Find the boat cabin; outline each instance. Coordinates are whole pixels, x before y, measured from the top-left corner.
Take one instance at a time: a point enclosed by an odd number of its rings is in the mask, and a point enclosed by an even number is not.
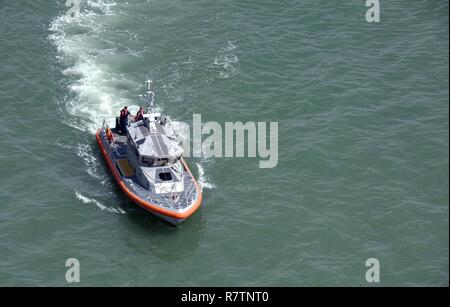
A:
[[[172,127],[166,127],[167,121],[158,113],[152,113],[150,114],[145,114],[144,119],[137,122],[131,123],[128,129],[127,135],[129,154],[128,156],[134,156],[137,162],[143,167],[166,166],[174,163],[183,155],[183,150],[173,133]]]

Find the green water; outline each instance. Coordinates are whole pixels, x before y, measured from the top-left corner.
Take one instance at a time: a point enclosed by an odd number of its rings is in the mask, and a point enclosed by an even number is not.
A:
[[[66,20],[64,1],[0,1],[0,285],[66,285],[66,258],[78,258],[81,266],[81,285],[216,286],[367,286],[365,260],[372,257],[380,260],[381,285],[448,285],[449,134],[448,1],[381,1],[381,23],[366,23],[364,1],[266,1],[144,0],[84,1],[79,20]],[[201,113],[203,121],[274,121],[279,122],[279,163],[275,169],[260,169],[256,158],[188,158],[188,163],[204,188],[203,207],[180,228],[171,227],[129,202],[116,185],[97,148],[94,134],[105,116],[115,116],[123,104],[136,105],[136,95],[142,91],[142,81],[148,78],[155,80],[155,91],[161,109],[175,120],[190,122],[193,113]]]

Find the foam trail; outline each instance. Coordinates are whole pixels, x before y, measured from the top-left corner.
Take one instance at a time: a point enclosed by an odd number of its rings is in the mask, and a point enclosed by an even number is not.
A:
[[[102,185],[106,184],[107,180],[106,178],[99,175],[98,170],[100,167],[100,163],[97,159],[93,153],[92,148],[90,145],[86,144],[78,144],[76,147],[76,152],[77,156],[81,158],[86,166],[86,170],[90,176],[91,175],[94,178],[100,181]]]
[[[203,168],[200,163],[196,163],[196,164],[198,171],[198,180],[197,180],[202,190],[206,188],[207,189],[211,189],[215,188],[215,185],[207,181],[207,176],[206,176]]]
[[[97,207],[101,209],[102,211],[106,211],[119,214],[126,214],[126,213],[123,209],[119,208],[115,209],[115,208],[108,207],[104,205],[98,201],[94,199],[89,198],[83,195],[77,191],[75,191],[75,194],[76,198],[85,204],[93,204]]]
[[[65,13],[51,21],[49,40],[56,48],[58,52],[58,59],[64,68],[62,72],[70,82],[67,87],[68,93],[64,100],[62,110],[67,111],[64,123],[81,130],[93,133],[101,126],[103,118],[116,116],[121,107],[126,104],[132,106],[133,102],[129,98],[129,89],[137,86],[109,64],[116,63],[128,56],[129,50],[118,51],[117,43],[107,40],[108,34],[118,34],[110,23],[115,19],[104,18],[104,16],[115,16],[115,2],[110,0],[85,1],[79,17],[75,19],[68,18]]]
[[[228,41],[227,46],[220,49],[218,53],[220,54],[215,58],[213,63],[215,66],[220,68],[219,73],[219,78],[224,79],[230,78],[236,75],[238,72],[236,65],[239,61],[238,55],[233,54],[232,51],[237,48],[232,42],[233,41]]]

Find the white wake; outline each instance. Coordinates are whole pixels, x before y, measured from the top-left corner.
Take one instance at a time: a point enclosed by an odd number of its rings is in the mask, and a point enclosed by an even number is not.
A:
[[[119,214],[126,214],[126,213],[123,209],[119,208],[115,209],[117,208],[108,207],[96,200],[85,196],[80,193],[77,191],[75,191],[75,195],[78,200],[85,204],[93,204],[97,207],[103,211],[106,211]]]

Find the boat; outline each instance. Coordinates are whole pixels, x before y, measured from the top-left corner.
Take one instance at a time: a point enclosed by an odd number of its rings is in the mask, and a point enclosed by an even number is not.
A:
[[[155,105],[155,95],[151,88],[152,81],[148,79],[146,83],[147,89],[146,94],[139,96],[147,102],[147,110],[140,121],[130,120],[126,129],[121,130],[119,118],[104,119],[102,127],[96,132],[96,139],[106,162],[119,186],[128,198],[141,207],[162,219],[174,225],[179,225],[197,211],[202,201],[202,191],[184,159],[182,144],[176,134],[172,123],[169,118],[157,111]]]

